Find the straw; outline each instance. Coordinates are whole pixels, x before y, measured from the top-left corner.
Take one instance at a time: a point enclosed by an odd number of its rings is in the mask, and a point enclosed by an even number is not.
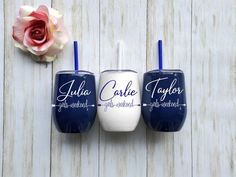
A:
[[[122,64],[123,54],[123,42],[122,41],[118,41],[118,55],[117,59],[118,61],[117,62],[117,66],[119,70],[122,68]]]
[[[158,52],[157,50],[158,54],[159,66],[159,70],[162,70],[163,68],[163,63],[162,50],[162,40],[158,40]]]
[[[78,71],[79,65],[78,49],[78,42],[76,41],[74,41],[74,70],[77,71]]]

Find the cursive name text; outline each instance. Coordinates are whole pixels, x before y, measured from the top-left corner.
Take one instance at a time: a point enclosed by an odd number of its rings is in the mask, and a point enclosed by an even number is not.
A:
[[[72,80],[68,82],[67,82],[60,87],[59,90],[60,95],[57,97],[57,101],[61,101],[61,102],[66,100],[69,97],[77,96],[78,97],[83,96],[87,96],[91,94],[91,91],[88,90],[84,88],[85,84],[86,84],[85,80],[81,82],[78,88],[79,89],[73,90],[72,89],[73,85],[75,81],[76,80]]]
[[[129,81],[126,86],[125,88],[121,89],[117,89],[116,86],[116,80],[111,80],[107,82],[101,89],[100,94],[99,92],[99,97],[101,101],[107,101],[111,100],[115,97],[117,96],[124,97],[133,96],[137,94],[137,92],[135,90],[131,89],[132,83],[132,81]],[[108,94],[108,93],[113,93],[109,95]],[[109,91],[112,90],[112,92]]]
[[[174,79],[173,80],[168,88],[164,88],[158,87],[158,84],[163,81],[168,79],[168,77],[163,77],[165,78],[159,78],[150,82],[146,84],[145,89],[146,91],[151,92],[151,98],[153,98],[155,93],[160,94],[161,94],[160,101],[164,101],[167,95],[168,93],[168,95],[177,94],[181,94],[184,90],[179,87],[175,87],[177,80],[176,78]],[[152,86],[149,86],[153,84],[155,84],[154,87],[150,87]]]

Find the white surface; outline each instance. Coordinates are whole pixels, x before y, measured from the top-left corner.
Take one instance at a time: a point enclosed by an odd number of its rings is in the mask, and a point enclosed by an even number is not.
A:
[[[24,55],[14,47],[12,37],[12,26],[18,13],[19,6],[24,3],[21,1],[5,1],[4,7],[5,13],[5,86],[4,91],[5,97],[4,114],[3,157],[3,176],[15,176],[19,177],[34,176],[36,177],[49,176],[50,170],[50,153],[51,111],[50,107],[51,99],[51,65],[46,66],[38,64],[29,59],[29,56]],[[36,2],[29,2],[29,4],[40,4],[42,3],[51,4],[42,0],[41,0]]]
[[[0,57],[0,176],[5,177],[128,177],[236,177],[236,28],[236,0],[230,0],[177,0],[85,0],[76,1],[64,0],[19,0],[0,0]],[[141,86],[143,73],[156,67],[156,41],[162,38],[164,46],[164,68],[180,68],[185,72],[187,94],[188,112],[186,121],[182,130],[177,133],[158,133],[147,130],[141,119],[136,131],[129,133],[107,133],[102,130],[97,121],[89,133],[81,135],[64,135],[57,132],[51,120],[51,102],[53,79],[56,72],[63,69],[71,69],[73,64],[72,39],[80,40],[80,68],[94,72],[96,76],[97,85],[100,71],[117,68],[117,42],[122,40],[125,44],[121,67],[138,71]],[[34,63],[30,58],[14,48],[11,34],[12,26],[20,5],[25,4],[38,5],[44,3],[51,5],[64,13],[65,23],[71,36],[71,40],[64,51],[54,63],[46,66]]]
[[[0,152],[3,152],[3,127],[4,107],[3,108],[4,102],[4,10],[3,3],[1,3],[0,6],[0,41],[2,41],[0,45],[0,80],[1,81],[0,84],[0,138]],[[2,174],[2,167],[3,153],[0,153],[0,174]]]

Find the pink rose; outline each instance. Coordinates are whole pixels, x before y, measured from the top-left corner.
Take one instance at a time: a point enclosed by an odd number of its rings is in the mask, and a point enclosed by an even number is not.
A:
[[[63,19],[61,14],[56,10],[48,7],[44,5],[40,5],[37,10],[30,6],[21,6],[19,11],[19,15],[16,20],[15,24],[13,26],[13,31],[12,35],[15,41],[15,46],[25,51],[29,51],[35,56],[34,59],[41,62],[50,62],[54,60],[59,52],[63,49],[68,40],[68,36],[63,24]]]

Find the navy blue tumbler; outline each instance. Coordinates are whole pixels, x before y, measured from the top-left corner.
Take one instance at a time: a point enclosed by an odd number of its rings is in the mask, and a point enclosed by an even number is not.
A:
[[[187,110],[186,99],[185,84],[184,73],[180,70],[155,70],[144,73],[144,78],[142,100],[142,112],[144,120],[147,126],[153,130],[157,131],[170,132],[179,131],[182,127],[184,123],[186,116]]]
[[[54,100],[52,106],[53,116],[56,127],[59,132],[68,133],[80,133],[88,131],[92,126],[95,120],[96,114],[96,98],[95,79],[94,74],[90,72],[86,71],[76,71],[60,71],[56,74],[55,79],[54,96]]]

